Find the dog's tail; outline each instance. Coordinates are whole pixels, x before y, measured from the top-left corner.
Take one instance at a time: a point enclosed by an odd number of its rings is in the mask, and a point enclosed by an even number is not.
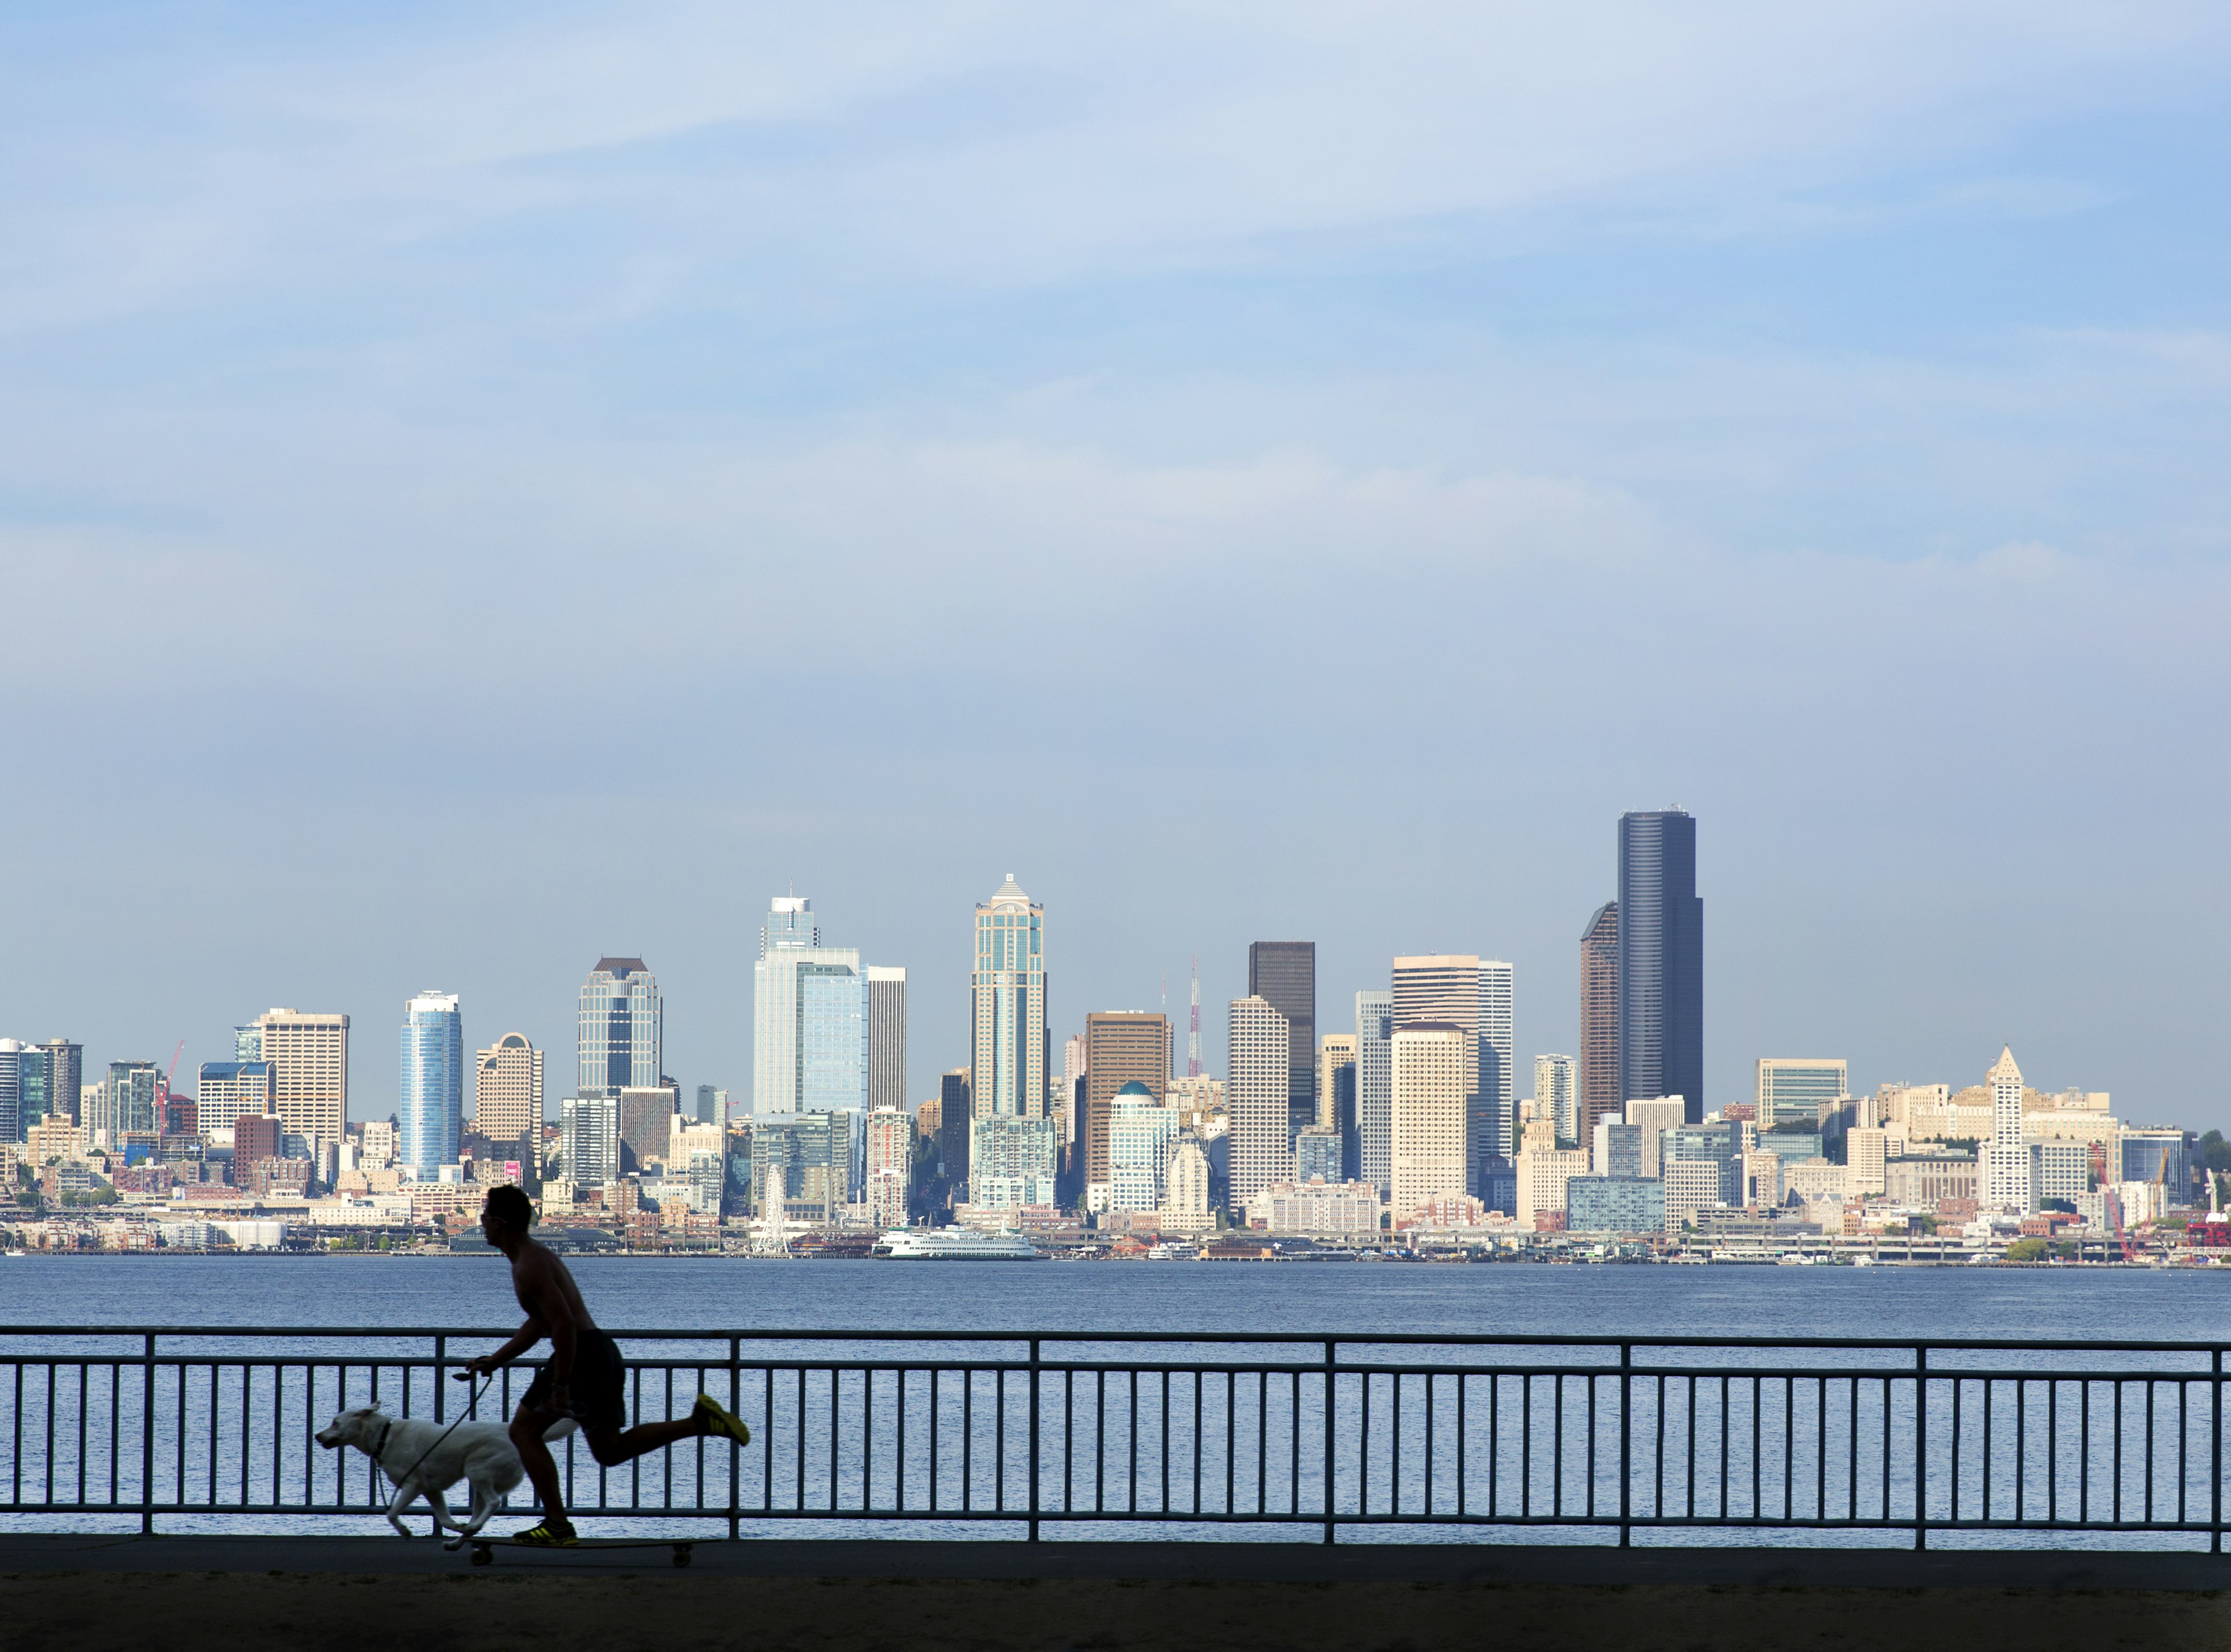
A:
[[[573,1418],[566,1417],[559,1420],[546,1429],[543,1436],[546,1442],[556,1441],[566,1437],[577,1430],[579,1424]]]

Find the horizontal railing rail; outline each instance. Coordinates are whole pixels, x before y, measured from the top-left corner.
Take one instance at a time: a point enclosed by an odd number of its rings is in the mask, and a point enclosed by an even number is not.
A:
[[[1029,1534],[1109,1522],[1197,1535],[1238,1526],[1300,1527],[1328,1543],[1344,1527],[1550,1528],[1626,1545],[1639,1535],[1721,1528],[1749,1540],[1818,1541],[1822,1533],[1894,1533],[1917,1548],[1945,1532],[2043,1542],[2086,1532],[2221,1552],[2223,1536],[2222,1347],[2189,1340],[1509,1335],[641,1329],[620,1332],[633,1420],[680,1417],[707,1391],[752,1424],[751,1445],[698,1438],[608,1469],[573,1436],[557,1449],[570,1508],[583,1518],[773,1530],[789,1521],[1008,1523]],[[314,1434],[335,1412],[365,1404],[442,1423],[509,1416],[534,1369],[524,1362],[466,1391],[447,1379],[508,1336],[502,1328],[0,1326],[0,1526],[103,1521],[294,1530],[380,1515],[393,1494],[366,1455],[320,1449]]]

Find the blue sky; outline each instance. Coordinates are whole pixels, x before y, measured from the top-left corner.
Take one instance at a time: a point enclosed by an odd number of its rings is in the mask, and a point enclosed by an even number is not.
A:
[[[17,7],[0,24],[0,562],[12,621],[0,673],[10,774],[0,1031],[82,1039],[89,1059],[220,1055],[228,1026],[273,1003],[350,1011],[358,1113],[391,1107],[402,1000],[428,986],[462,992],[471,1040],[524,1029],[568,1073],[573,988],[600,952],[641,952],[667,985],[674,1076],[746,1089],[756,913],[794,879],[833,939],[913,971],[915,1091],[962,1059],[969,909],[1011,870],[1047,906],[1057,1033],[1092,1009],[1179,1003],[1198,951],[1212,1066],[1251,938],[1316,938],[1324,1025],[1400,951],[1482,951],[1517,965],[1520,1057],[1575,1045],[1580,926],[1611,888],[1617,812],[1679,803],[1698,816],[1707,922],[1707,1099],[1737,1100],[1758,1055],[1846,1055],[1855,1079],[1973,1081],[2008,1040],[2034,1083],[2110,1089],[2127,1117],[2231,1125],[2214,1056],[2231,910],[2224,868],[2231,18],[2207,5],[938,6],[730,7]]]

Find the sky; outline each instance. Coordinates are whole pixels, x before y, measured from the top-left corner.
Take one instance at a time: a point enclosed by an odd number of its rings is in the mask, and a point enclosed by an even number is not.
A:
[[[225,1058],[232,1024],[277,1003],[352,1015],[353,1115],[391,1110],[404,999],[458,991],[469,1044],[525,1031],[566,1093],[579,982],[601,954],[641,954],[665,991],[669,1072],[747,1094],[756,926],[770,894],[809,895],[829,941],[910,971],[913,1092],[965,1060],[971,912],[1011,871],[1044,908],[1056,1041],[1095,1009],[1182,1009],[1198,955],[1208,1071],[1256,938],[1318,942],[1320,1030],[1339,1030],[1397,952],[1476,952],[1515,964],[1521,1094],[1535,1053],[1575,1048],[1581,928],[1614,887],[1619,812],[1678,805],[1697,816],[1705,924],[1706,1105],[1747,1099],[1759,1055],[1845,1055],[1854,1083],[1976,1081],[2005,1042],[2039,1087],[2107,1089],[2126,1120],[2231,1126],[2218,1047],[2231,929],[2225,720],[2231,591],[2231,12],[2181,3],[1427,4],[413,5],[25,5],[0,13],[0,720],[9,777],[0,822],[0,1034],[82,1041],[87,1062]]]

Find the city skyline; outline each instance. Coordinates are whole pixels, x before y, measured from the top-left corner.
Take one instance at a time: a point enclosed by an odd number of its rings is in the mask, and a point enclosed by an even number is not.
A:
[[[853,996],[859,998],[856,1017],[865,1029],[871,976],[882,978],[895,1003],[898,1026],[904,1027],[908,1017],[907,965],[862,967],[860,948],[828,949],[814,946],[820,935],[811,897],[778,896],[766,902],[759,915],[760,945],[763,953],[755,974],[764,983],[766,952],[778,945],[800,948],[800,957],[843,962],[843,972],[850,978],[856,978]],[[1515,1070],[1523,1068],[1529,1072],[1536,1057],[1555,1052],[1556,1037],[1539,1032],[1536,1021],[1554,1023],[1557,1019],[1555,1002],[1538,1002],[1556,993],[1555,984],[1535,978],[1522,966],[1516,973],[1516,1014],[1512,1016],[1512,966],[1507,963],[1478,963],[1478,968],[1497,971],[1501,1009],[1506,1029],[1515,1018],[1517,1038],[1504,1065],[1504,1116],[1521,1097],[1519,1090],[1530,1090]],[[655,974],[641,958],[599,957],[589,986],[578,989],[582,1001],[575,1022],[577,1035],[587,1026],[591,993],[599,991],[596,983],[616,973],[624,984],[632,971],[636,976],[632,1020],[626,1033],[613,1032],[611,1061],[627,1059],[618,1053],[628,1037],[647,1041],[640,1051],[631,1052],[635,1066],[649,1062],[648,1070],[655,1073],[660,1060],[665,1025],[664,996]],[[386,1096],[394,1116],[400,1116],[402,1072],[398,1068],[391,1082],[380,1072],[362,1070],[363,1062],[352,1062],[346,1074],[349,1120],[391,1116],[378,1110],[375,1098]],[[904,1104],[909,1111],[937,1091],[935,1074],[944,1070],[948,1051],[923,1049],[916,1037],[907,1037],[909,1080]],[[1762,1053],[1712,1052],[1716,1072],[1740,1069],[1744,1076],[1740,1090],[1726,1081],[1702,1106],[1706,1108],[1717,1107],[1727,1100],[1745,1098],[1751,1094],[1755,1071],[1761,1062],[1770,1058]],[[1319,1011],[1319,1029],[1354,1032],[1342,1020],[1351,992],[1345,984],[1324,982],[1314,990],[1321,999],[1329,993],[1335,1000],[1329,1020]],[[692,1092],[700,1083],[713,1084],[749,1100],[750,1086],[738,1086],[726,1072],[711,1075],[660,1074],[660,1079],[675,1079],[678,1093]],[[1083,1034],[1087,1016],[1103,1012],[1103,1006],[1070,1010],[1057,993],[1040,987],[1048,998],[1050,1024],[1065,1029],[1072,1019],[1078,1035]],[[1925,1068],[1917,1065],[1870,1069],[1879,1074],[1867,1082],[1920,1082],[1923,1072],[1945,1072],[1944,1067]],[[226,1055],[248,1055],[262,1020],[231,1029],[233,1047],[225,1050]],[[1568,973],[1572,978],[1564,984],[1563,997],[1570,999],[1576,986],[1586,996],[1587,950],[1584,944],[1581,962],[1575,968],[1568,948]],[[2118,1087],[2110,1075],[2088,1069],[2054,1081],[2113,1090]],[[1249,942],[1243,950],[1244,961],[1238,974],[1252,976],[1264,943]],[[1562,1034],[1568,1049],[1581,1048],[1584,1042],[1580,1027],[1585,1017],[1569,1017],[1568,1029]],[[1843,1047],[1856,1047],[1865,1042],[1856,1029],[1823,1035]],[[553,1122],[564,1094],[553,1082],[545,1091],[548,1115]],[[485,1035],[473,1018],[472,1006],[467,1002],[462,1006],[467,1042]],[[860,1079],[861,1105],[865,1106],[869,1052],[866,1039],[861,1041],[863,1068]],[[1381,962],[1380,974],[1368,979],[1387,979],[1390,966],[1398,971],[1406,955],[1398,953]],[[2200,1112],[2188,1101],[2163,1102],[2163,1108],[2179,1108],[2177,1117],[2189,1118]],[[1219,1039],[1210,1045],[1212,1055],[1206,1064],[1210,1071],[1221,1071],[1224,1051],[1217,1047]],[[1688,852],[1694,856],[1697,836],[1693,817],[1679,816],[1687,823]],[[761,988],[754,984],[746,1019],[756,1019]],[[932,958],[927,971],[933,980],[950,963],[950,959]],[[1290,943],[1290,949],[1307,949],[1310,969],[1314,969],[1315,943]],[[183,1071],[191,1074],[200,1065],[189,1047]],[[792,926],[783,942],[773,939],[773,926],[779,922]],[[1000,894],[1012,898],[1021,895],[1011,875]],[[1606,913],[1615,911],[1615,901],[1593,914],[1591,925],[1602,923]],[[756,1070],[758,1057],[748,1055],[740,1064],[747,1071]],[[539,1055],[547,1047],[530,1033],[526,1036]],[[629,1004],[630,996],[624,988],[614,1010]],[[1620,817],[1623,842],[1626,824],[1635,811]],[[1655,820],[1679,811],[1650,811],[1649,817]],[[344,1049],[347,1011],[340,1012]],[[1316,1077],[1314,1061],[1305,1081],[1314,1086]],[[1211,952],[1210,977],[1212,980],[1218,973],[1214,954]],[[467,1087],[466,1107],[469,1118],[472,1111],[472,1094]],[[1172,1070],[1175,1070],[1174,1037],[1171,1036]],[[579,1059],[586,1063],[590,1055],[585,1047],[579,1049]],[[1706,1035],[1709,1043],[1717,1044],[1717,1030]],[[1041,903],[1031,898],[1028,905],[1034,910],[1042,910]],[[105,1064],[97,1055],[91,1058],[96,1069]],[[298,1012],[274,1010],[271,1016],[294,1016]],[[1841,1066],[1858,1067],[1860,1062],[1839,1060]],[[1578,1074],[1585,1076],[1585,1050]],[[1705,969],[1710,973],[1710,949],[1706,949]],[[1089,961],[1079,973],[1092,974]],[[1468,955],[1464,961],[1474,965],[1475,958]],[[321,1019],[333,1012],[316,1012]],[[1584,1127],[1579,1134],[1585,1140],[1588,1132]],[[1482,977],[1482,991],[1485,991],[1485,976]],[[2161,1111],[2160,1117],[2170,1117],[2169,1111]],[[1058,1071],[1061,1064],[1057,1061],[1052,1070]],[[608,1000],[599,996],[599,1007]],[[73,1041],[82,1049],[83,1039]],[[922,973],[922,966],[915,965],[916,973]],[[1786,1062],[1795,1058],[1771,1057]],[[588,1076],[585,1065],[580,1076]],[[640,1002],[647,992],[648,1003]],[[1297,1085],[1303,1081],[1297,1074]],[[1174,1032],[1174,1020],[1167,1026]]]

